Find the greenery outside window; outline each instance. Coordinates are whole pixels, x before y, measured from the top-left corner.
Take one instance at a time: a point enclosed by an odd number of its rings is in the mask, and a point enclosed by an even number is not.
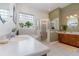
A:
[[[26,28],[32,28],[30,29],[34,28],[35,21],[34,20],[34,16],[29,14],[21,13],[19,15],[19,24],[21,28],[25,27]]]

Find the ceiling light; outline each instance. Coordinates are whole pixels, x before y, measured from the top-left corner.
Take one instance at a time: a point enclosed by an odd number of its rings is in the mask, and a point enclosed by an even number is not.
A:
[[[73,15],[76,16],[77,16],[77,14]]]
[[[48,10],[49,11],[51,11],[50,7]]]
[[[71,18],[73,18],[72,14],[70,17]]]

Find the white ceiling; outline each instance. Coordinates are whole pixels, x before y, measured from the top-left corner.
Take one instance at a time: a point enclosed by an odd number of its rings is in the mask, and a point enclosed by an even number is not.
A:
[[[27,6],[34,9],[39,11],[48,13],[48,12],[53,10],[59,7],[62,8],[70,4],[71,3],[19,3],[25,6]]]

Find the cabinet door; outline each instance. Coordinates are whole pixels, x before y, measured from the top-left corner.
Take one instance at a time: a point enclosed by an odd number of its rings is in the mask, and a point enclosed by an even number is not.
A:
[[[77,35],[75,36],[76,40],[75,38],[76,42],[75,44],[78,48],[79,46],[79,35]]]
[[[58,34],[58,39],[61,43],[63,36],[63,34]]]

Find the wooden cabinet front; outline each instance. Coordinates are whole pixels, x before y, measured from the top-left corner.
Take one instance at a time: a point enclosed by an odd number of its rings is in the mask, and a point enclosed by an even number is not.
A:
[[[59,33],[58,36],[58,38],[59,42],[60,42],[70,45],[74,46],[79,47],[79,35],[74,35],[76,34],[72,35],[74,34],[63,34]]]

